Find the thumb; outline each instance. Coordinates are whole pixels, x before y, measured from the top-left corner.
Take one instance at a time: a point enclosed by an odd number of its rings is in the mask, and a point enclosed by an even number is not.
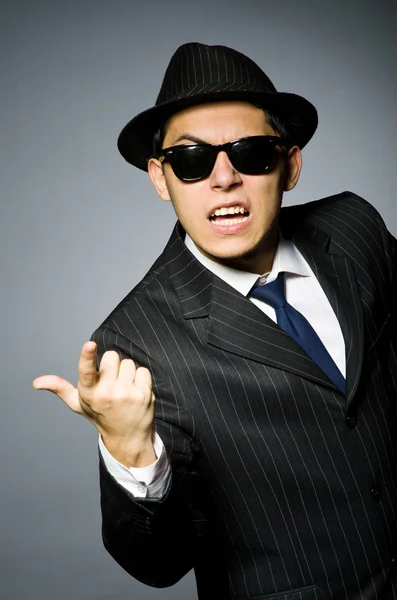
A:
[[[32,382],[33,387],[38,390],[42,390],[49,391],[55,394],[73,411],[82,415],[82,409],[80,404],[78,390],[69,382],[61,377],[54,375],[45,375],[37,378]]]

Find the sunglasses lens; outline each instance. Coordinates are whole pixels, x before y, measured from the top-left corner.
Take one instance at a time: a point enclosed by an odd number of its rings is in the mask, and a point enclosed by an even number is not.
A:
[[[269,171],[275,166],[276,158],[276,150],[275,143],[263,137],[258,136],[239,141],[232,146],[231,153],[232,162],[236,169],[242,173],[253,175],[265,173]]]
[[[183,147],[174,151],[174,154],[172,162],[172,167],[176,176],[185,181],[197,181],[206,177],[210,174],[214,164],[213,153],[210,148],[198,145]]]

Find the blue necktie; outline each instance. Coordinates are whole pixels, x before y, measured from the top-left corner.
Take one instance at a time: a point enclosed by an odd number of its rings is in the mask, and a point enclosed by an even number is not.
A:
[[[345,380],[340,371],[326,349],[322,342],[313,328],[303,315],[290,305],[286,300],[284,289],[284,273],[280,273],[275,281],[267,284],[256,286],[251,290],[250,295],[260,300],[273,307],[276,312],[277,323],[290,337],[296,341],[307,354],[322,370],[337,387],[343,392],[345,391]]]

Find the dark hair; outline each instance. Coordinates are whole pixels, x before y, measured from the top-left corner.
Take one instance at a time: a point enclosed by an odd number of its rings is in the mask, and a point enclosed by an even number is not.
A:
[[[267,109],[261,106],[257,106],[257,108],[261,108],[264,112],[266,119],[267,124],[271,126],[274,131],[281,137],[288,140],[289,136],[286,128],[284,124],[280,119],[274,112]],[[153,140],[153,158],[159,158],[162,154],[162,148],[164,139],[167,132],[168,122],[170,120],[165,120],[157,130],[154,135]]]
[[[159,158],[162,154],[162,149],[163,143],[167,130],[168,120],[162,123],[155,133],[153,139],[153,158]]]

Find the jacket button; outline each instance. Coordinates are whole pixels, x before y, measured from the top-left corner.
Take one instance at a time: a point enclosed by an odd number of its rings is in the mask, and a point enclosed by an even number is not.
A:
[[[357,416],[355,415],[348,415],[346,418],[346,422],[348,427],[352,429],[356,426],[357,422]]]
[[[397,565],[397,560],[396,556],[392,556],[391,559],[391,563],[395,568]]]
[[[374,500],[380,500],[382,493],[380,486],[374,483],[370,489],[370,492]]]

